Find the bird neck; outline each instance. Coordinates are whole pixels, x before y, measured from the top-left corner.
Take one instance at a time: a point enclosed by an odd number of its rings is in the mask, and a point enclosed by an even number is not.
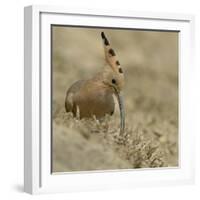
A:
[[[106,72],[100,72],[98,73],[94,76],[94,77],[89,80],[90,81],[94,84],[100,86],[98,87],[102,88],[106,90],[109,90],[110,92],[114,92],[113,88],[107,84],[106,84],[104,79],[105,79],[104,73]]]

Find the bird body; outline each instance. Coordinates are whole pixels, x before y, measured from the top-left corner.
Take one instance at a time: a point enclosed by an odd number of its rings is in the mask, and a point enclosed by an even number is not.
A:
[[[80,80],[74,83],[69,89],[67,93],[68,98],[66,100],[66,109],[68,112],[72,112],[75,117],[79,111],[79,117],[82,118],[87,118],[95,116],[97,119],[105,116],[105,114],[113,114],[115,106],[114,101],[113,95],[112,88],[106,87],[100,80],[96,80],[93,79],[89,80]]]
[[[87,118],[95,116],[98,119],[103,117],[107,114],[111,115],[114,113],[115,107],[114,95],[116,96],[119,104],[120,113],[121,121],[120,132],[123,132],[125,123],[125,118],[123,100],[121,93],[121,91],[124,85],[124,74],[119,62],[116,58],[115,51],[110,47],[110,43],[103,32],[101,34],[103,41],[104,46],[105,58],[108,64],[100,73],[96,74],[93,78],[85,80],[81,80],[77,81],[67,90],[65,102],[65,106],[66,112],[72,112],[74,116],[82,118]]]

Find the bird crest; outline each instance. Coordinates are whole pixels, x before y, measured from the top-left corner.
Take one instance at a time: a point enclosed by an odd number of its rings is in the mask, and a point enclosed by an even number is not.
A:
[[[123,74],[123,71],[119,61],[117,58],[116,54],[114,50],[111,46],[110,43],[105,35],[105,33],[103,32],[101,32],[101,36],[103,41],[105,56],[105,58],[107,62],[114,71],[119,73],[122,74]]]
[[[115,87],[118,91],[121,91],[124,85],[124,73],[122,68],[120,64],[120,62],[117,58],[116,54],[114,50],[111,46],[109,41],[106,36],[104,32],[101,32],[101,36],[103,41],[103,45],[104,49],[105,59],[107,63],[110,68],[107,67],[107,65],[104,69],[104,80],[108,85],[110,84]]]

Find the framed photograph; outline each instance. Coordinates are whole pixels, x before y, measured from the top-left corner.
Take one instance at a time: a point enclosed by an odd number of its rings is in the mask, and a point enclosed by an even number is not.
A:
[[[25,8],[25,85],[24,177],[24,191],[32,194],[107,189],[131,188],[135,187],[194,183],[194,141],[191,102],[191,91],[193,85],[194,66],[193,61],[194,35],[194,17],[189,15],[122,11],[73,9],[51,6],[30,6]]]

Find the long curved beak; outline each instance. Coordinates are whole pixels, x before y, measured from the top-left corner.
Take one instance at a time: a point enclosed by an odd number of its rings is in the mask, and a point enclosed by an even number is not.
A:
[[[115,91],[115,94],[117,98],[119,106],[120,114],[120,133],[121,135],[124,131],[125,127],[125,112],[124,105],[123,94],[122,96],[121,92],[119,92]]]

